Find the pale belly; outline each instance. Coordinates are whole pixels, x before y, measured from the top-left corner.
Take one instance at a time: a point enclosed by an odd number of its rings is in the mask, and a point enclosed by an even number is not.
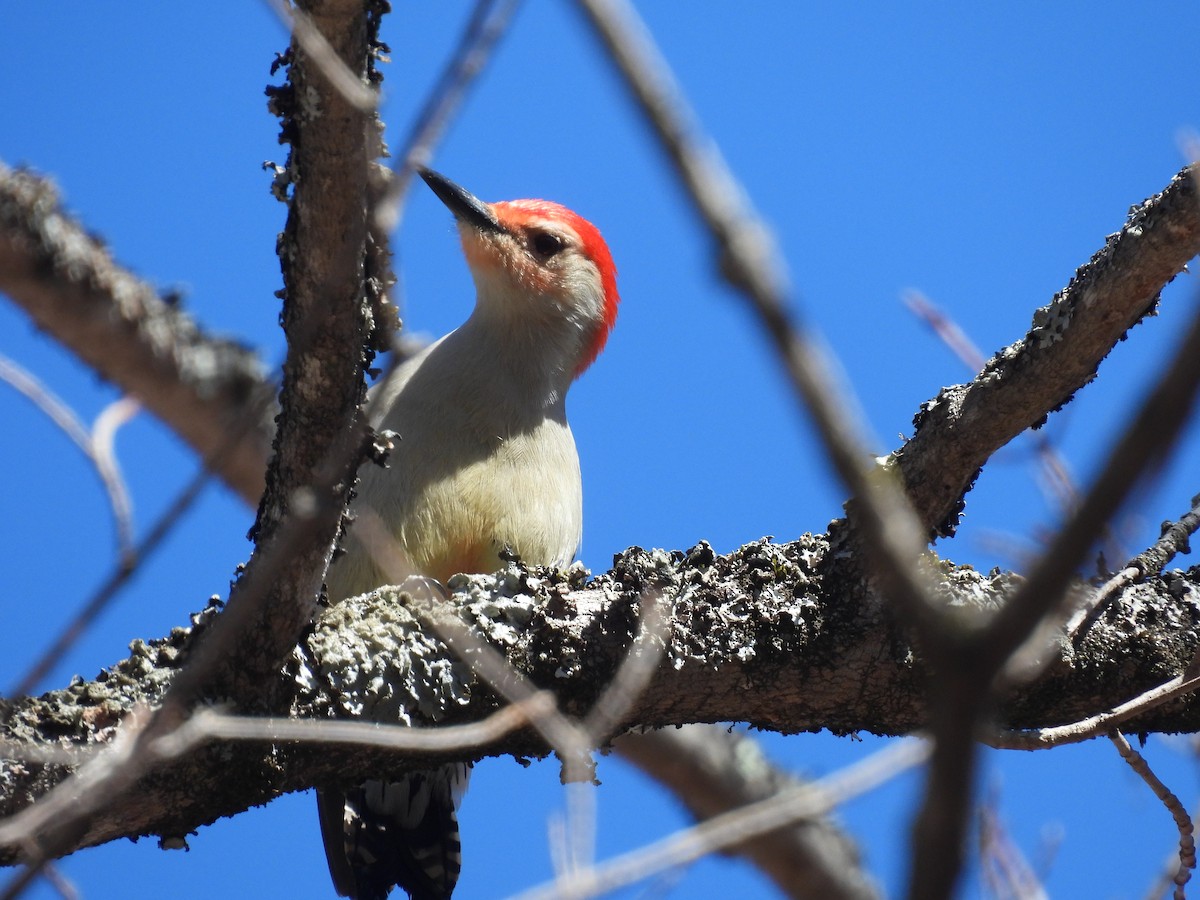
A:
[[[383,520],[414,573],[444,581],[457,572],[486,573],[502,567],[501,552],[507,547],[527,564],[565,566],[575,557],[582,534],[582,493],[578,460],[573,438],[565,423],[548,419],[531,429],[501,439],[496,437],[467,441],[431,440],[432,434],[413,429],[400,442],[389,470],[373,466],[362,471],[358,497],[353,508],[358,517],[369,507]],[[330,569],[328,584],[331,601],[365,592],[390,581],[353,536],[353,528],[343,544],[346,552]],[[432,455],[429,446],[451,447],[450,451]]]

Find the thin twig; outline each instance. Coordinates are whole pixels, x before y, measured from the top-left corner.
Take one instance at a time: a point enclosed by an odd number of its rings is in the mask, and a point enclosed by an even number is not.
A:
[[[1128,565],[1115,575],[1072,614],[1066,625],[1066,631],[1072,642],[1077,642],[1081,634],[1104,610],[1119,593],[1129,586],[1161,572],[1176,554],[1190,552],[1189,538],[1200,528],[1200,493],[1192,498],[1192,508],[1176,522],[1163,522],[1161,537],[1149,548],[1131,560]]]
[[[97,466],[106,481],[125,487],[115,451],[116,432],[139,412],[141,406],[133,397],[121,397],[104,408],[94,421],[91,433],[91,446]],[[118,530],[124,565],[132,565],[134,561],[132,503],[126,490],[121,490],[113,499],[114,511],[118,524]]]
[[[1173,880],[1175,885],[1174,900],[1186,900],[1185,886],[1191,877],[1191,873],[1196,867],[1196,850],[1193,832],[1193,824],[1190,816],[1177,796],[1153,773],[1144,757],[1133,748],[1119,730],[1113,729],[1108,735],[1121,756],[1152,790],[1171,815],[1180,834],[1179,865]]]
[[[1160,539],[1152,546],[1132,560],[1131,564],[1139,569],[1143,578],[1160,573],[1177,554],[1190,552],[1189,538],[1200,529],[1200,493],[1191,499],[1192,508],[1176,522],[1164,522]]]
[[[555,707],[553,695],[539,691],[523,702],[505,706],[480,721],[460,725],[423,727],[378,724],[370,722],[301,720],[227,715],[211,710],[200,710],[177,730],[155,741],[157,751],[163,759],[179,756],[212,739],[350,745],[386,749],[409,753],[432,753],[472,749],[489,744],[552,713]]]
[[[590,746],[599,746],[613,735],[623,723],[626,715],[650,683],[666,648],[671,628],[671,604],[665,602],[659,590],[650,589],[639,601],[639,630],[614,676],[582,722]],[[596,797],[591,785],[569,781],[566,787],[568,820],[562,836],[560,860],[563,864],[555,868],[560,880],[568,881],[580,870],[592,867],[595,861]]]
[[[705,135],[666,62],[634,8],[625,0],[578,0],[670,159],[696,209],[716,241],[721,270],[726,279],[748,299],[776,349],[797,397],[802,398],[835,470],[855,498],[857,517],[886,593],[930,640],[936,640],[942,625],[940,610],[930,602],[924,579],[916,563],[924,547],[922,530],[896,477],[876,466],[866,448],[861,414],[851,395],[835,386],[833,367],[817,342],[801,330],[787,299],[788,281],[773,236],[748,199],[711,138]]]
[[[111,433],[136,410],[136,406],[122,417],[107,420],[103,413],[96,423],[96,431],[91,433],[71,408],[31,373],[9,358],[0,354],[0,380],[7,383],[28,399],[56,425],[84,454],[93,465],[108,495],[113,516],[122,566],[130,565],[135,558],[133,545],[132,506],[128,491],[111,449]],[[121,400],[107,408],[113,410]],[[129,410],[126,405],[118,409]]]
[[[254,428],[267,405],[272,402],[276,391],[272,389],[259,391],[256,403],[244,409],[241,420],[228,430],[223,444],[217,445],[211,457],[202,460],[202,467],[158,518],[142,540],[131,552],[132,563],[118,565],[104,582],[63,628],[53,642],[28,669],[8,696],[23,696],[31,693],[116,597],[120,591],[159,548],[164,540],[199,497],[203,489],[220,469],[222,460],[239,449],[247,432]]]
[[[671,624],[671,605],[665,602],[660,591],[655,590],[641,598],[639,605],[639,631],[626,653],[616,674],[584,719],[583,726],[591,746],[598,746],[611,737],[623,723],[626,714],[641,696],[656,672],[670,636]]]
[[[903,293],[903,302],[916,317],[927,325],[942,342],[963,364],[973,374],[979,373],[987,362],[977,346],[956,322],[948,316],[926,296],[918,290],[908,290]]]
[[[387,234],[393,231],[400,223],[406,193],[416,168],[427,165],[432,160],[433,148],[442,137],[473,83],[486,65],[497,42],[507,29],[519,0],[478,0],[454,52],[429,95],[392,166],[392,176],[383,195],[374,208],[374,226]]]
[[[1048,896],[1025,857],[1012,840],[999,815],[995,799],[982,804],[979,813],[979,852],[982,872],[996,900],[1047,900]]]
[[[21,740],[0,739],[0,760],[19,760],[40,765],[66,767],[77,767],[97,754],[106,750],[108,745],[100,743],[88,745],[69,744],[65,745],[41,741],[35,743]]]
[[[902,738],[876,753],[825,778],[786,790],[767,799],[712,818],[655,843],[615,858],[590,869],[578,871],[569,883],[553,882],[521,893],[516,900],[549,900],[561,897],[580,899],[611,891],[664,870],[686,864],[709,854],[803,819],[826,814],[837,805],[871,790],[926,759],[929,749],[925,741]]]
[[[743,731],[731,731],[726,725],[692,725],[682,728],[665,728],[646,733],[637,732],[621,736],[612,743],[616,753],[677,796],[697,822],[770,797],[805,780],[779,768],[766,756],[759,742]],[[879,900],[882,893],[865,871],[856,842],[829,816],[810,818],[726,849],[728,853],[741,855],[760,869],[773,882],[783,896],[803,900]]]
[[[983,738],[984,742],[993,747],[1005,749],[1036,750],[1066,744],[1083,742],[1106,733],[1115,727],[1158,706],[1186,695],[1200,687],[1200,673],[1193,672],[1194,664],[1186,672],[1107,711],[1070,724],[1039,729],[990,733]]]
[[[1161,900],[1165,891],[1175,884],[1180,868],[1180,850],[1178,845],[1167,855],[1162,864],[1162,870],[1144,895],[1144,900]],[[1197,816],[1193,813],[1191,821],[1195,822]]]
[[[65,900],[79,900],[80,895],[74,884],[63,873],[59,867],[51,863],[47,863],[43,868],[42,874],[45,879],[58,893]]]
[[[928,663],[945,674],[938,686],[957,692],[934,698],[937,765],[932,766],[924,805],[918,819],[917,858],[913,866],[914,878],[951,883],[958,873],[962,857],[942,849],[959,847],[966,824],[975,747],[969,738],[987,695],[958,689],[958,670],[966,659],[959,651],[959,629],[950,626],[918,563],[927,531],[912,508],[897,468],[877,466],[866,451],[861,418],[849,392],[836,390],[830,365],[816,342],[801,330],[787,301],[787,281],[772,236],[721,157],[713,141],[702,132],[672,74],[637,13],[626,0],[578,0],[670,158],[698,212],[715,239],[723,276],[749,300],[783,363],[796,396],[803,400],[835,471],[854,498],[848,514],[874,570],[881,592],[915,628]]]
[[[178,728],[153,742],[153,752],[161,759],[176,758],[211,740],[332,745],[344,744],[367,748],[378,748],[410,753],[437,753],[472,749],[496,742],[511,732],[524,727],[553,712],[556,700],[547,692],[538,692],[524,702],[505,706],[480,721],[459,725],[444,725],[428,727],[389,725],[370,722],[331,720],[303,720],[232,715],[209,709],[198,710]],[[109,748],[100,744],[85,747],[0,741],[0,757],[45,765],[78,767]]]

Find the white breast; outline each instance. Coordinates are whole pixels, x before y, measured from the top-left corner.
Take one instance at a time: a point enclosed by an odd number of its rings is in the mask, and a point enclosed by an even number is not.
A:
[[[457,331],[410,360],[388,386],[387,410],[380,425],[401,435],[385,469],[369,464],[363,468],[353,511],[371,508],[383,519],[416,572],[444,581],[457,572],[491,572],[501,567],[500,551],[508,546],[527,564],[564,566],[574,559],[582,534],[582,487],[577,453],[560,392],[530,391],[504,376],[505,366],[492,367],[476,355],[448,345],[459,335]],[[346,553],[332,565],[327,583],[332,601],[370,590],[387,581],[352,535],[343,542]]]

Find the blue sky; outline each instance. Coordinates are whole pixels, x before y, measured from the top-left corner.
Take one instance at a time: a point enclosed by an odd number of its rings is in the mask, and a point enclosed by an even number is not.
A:
[[[902,292],[917,288],[948,312],[987,354],[1023,336],[1031,317],[1123,222],[1127,208],[1163,188],[1184,162],[1180,136],[1200,127],[1194,45],[1200,13],[1191,3],[1136,5],[1103,2],[1008,6],[867,3],[645,4],[648,22],[706,125],[780,238],[802,314],[838,356],[883,453],[896,446],[922,400],[971,375],[903,306]],[[487,200],[539,195],[574,207],[604,230],[620,269],[621,315],[605,354],[572,391],[570,407],[585,476],[584,562],[599,571],[625,546],[685,548],[704,538],[724,553],[753,538],[824,531],[844,500],[759,331],[739,299],[718,282],[709,244],[652,140],[571,4],[529,0],[433,163]],[[178,288],[203,326],[247,341],[273,367],[281,360],[274,239],[284,220],[260,164],[285,159],[263,96],[271,61],[287,37],[263,4],[125,4],[115,7],[7,3],[0,11],[0,159],[50,173],[85,224],[107,240],[119,260],[163,288]],[[0,415],[10,428],[0,448],[8,513],[0,522],[7,580],[0,635],[0,684],[10,685],[113,566],[110,514],[93,473],[70,444],[21,398],[0,385]],[[984,777],[1023,850],[1037,858],[1051,834],[1061,841],[1046,884],[1057,896],[1142,897],[1176,841],[1169,817],[1106,744],[1035,754],[987,754]],[[330,896],[310,797],[300,794],[202,830],[183,854],[125,842],[81,853],[61,864],[87,897]],[[247,557],[251,512],[216,486],[43,688],[121,659],[131,638],[161,635],[226,587],[236,564]],[[480,767],[463,813],[466,865],[457,898],[497,897],[550,874],[545,830],[561,799],[556,767],[495,760]],[[1197,304],[1190,276],[1167,289],[1159,316],[1140,324],[1048,431],[1085,482]],[[1027,441],[1018,441],[990,464],[970,497],[960,537],[938,546],[944,556],[981,567],[1018,567],[1056,517],[1037,481]],[[408,328],[437,337],[468,315],[472,292],[447,213],[430,193],[416,188],[395,246]],[[385,118],[397,146],[465,21],[466,5],[400,3],[384,29],[394,57],[387,69]],[[599,852],[604,857],[685,824],[671,800],[615,759],[601,760]],[[147,415],[121,430],[117,444],[143,532],[195,470],[192,455]],[[116,395],[9,306],[0,304],[0,350],[35,372],[90,422]],[[911,776],[845,808],[842,818],[863,843],[868,867],[893,894],[902,892],[909,803],[919,782]],[[1156,538],[1159,521],[1183,513],[1196,490],[1196,426],[1163,477],[1118,524],[1132,552]],[[803,773],[822,774],[866,753],[878,742],[806,735],[765,740],[776,760]],[[739,862],[713,861],[684,872],[676,896],[771,896],[765,882]],[[1145,752],[1184,801],[1197,795],[1196,770],[1182,739],[1152,738]]]

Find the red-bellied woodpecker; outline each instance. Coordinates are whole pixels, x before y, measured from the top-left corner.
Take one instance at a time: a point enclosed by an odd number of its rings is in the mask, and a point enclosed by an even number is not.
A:
[[[444,581],[456,573],[487,573],[502,567],[500,553],[508,547],[528,564],[566,566],[575,556],[582,534],[582,496],[578,454],[566,419],[565,398],[572,381],[600,354],[614,321],[618,304],[615,267],[605,242],[593,225],[565,207],[544,200],[520,200],[487,204],[439,174],[422,170],[423,178],[454,215],[477,292],[474,311],[464,324],[404,363],[387,385],[381,427],[401,435],[386,471],[375,466],[362,471],[355,506],[373,508],[388,526],[414,571]],[[446,900],[454,889],[461,863],[456,807],[468,775],[466,764],[450,764],[394,782],[368,781],[358,789],[318,791],[318,807],[331,875],[338,893],[360,900],[383,898],[397,884],[415,900]],[[356,542],[351,528],[343,555],[329,569],[328,590],[333,601],[374,589],[387,580]]]

